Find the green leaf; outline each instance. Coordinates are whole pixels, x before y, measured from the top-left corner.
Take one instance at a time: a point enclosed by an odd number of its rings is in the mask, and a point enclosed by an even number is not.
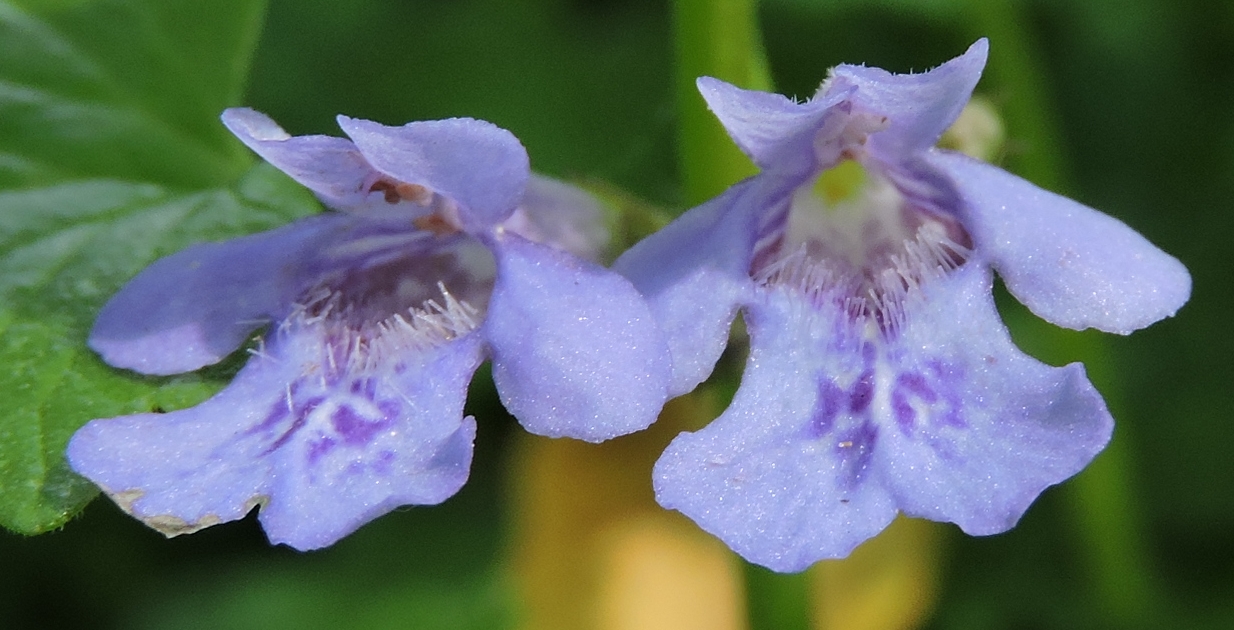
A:
[[[77,178],[118,178],[192,187],[226,184],[243,172],[250,160],[240,145],[232,140],[216,118],[224,107],[238,103],[264,11],[264,0],[0,0],[0,161],[0,186],[25,186]]]
[[[0,193],[0,365],[0,390],[8,395],[0,422],[0,524],[23,533],[38,533],[61,525],[94,496],[93,486],[70,472],[61,456],[71,434],[89,419],[160,409],[175,409],[197,403],[221,387],[227,368],[170,378],[148,378],[107,367],[83,344],[96,311],[112,292],[151,261],[194,242],[221,239],[274,227],[315,211],[319,206],[304,189],[263,163],[231,187],[183,193],[152,184],[102,180],[72,182],[45,188]]]
[[[264,12],[265,0],[0,0],[0,237],[0,359],[6,367],[0,374],[6,405],[0,416],[0,525],[28,535],[60,526],[96,494],[93,486],[70,471],[61,454],[72,432],[92,418],[192,405],[217,391],[241,358],[198,373],[170,378],[147,378],[107,367],[84,344],[96,311],[112,293],[146,265],[193,242],[223,239],[278,226],[319,208],[309,194],[269,166],[250,167],[253,158],[217,121],[222,108],[239,103]]]

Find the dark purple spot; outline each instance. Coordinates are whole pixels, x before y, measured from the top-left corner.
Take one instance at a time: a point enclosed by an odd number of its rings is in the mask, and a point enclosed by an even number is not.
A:
[[[923,376],[917,373],[903,373],[898,376],[896,382],[896,387],[906,389],[913,394],[925,402],[930,403],[937,401],[938,397],[936,392],[931,388],[929,384]]]
[[[967,428],[967,424],[961,415],[959,401],[948,396],[949,409],[943,416],[942,425],[958,428]]]
[[[865,412],[871,405],[874,395],[874,375],[871,370],[867,370],[859,378],[850,392],[849,409],[852,413],[857,414]]]
[[[809,431],[812,437],[819,438],[831,432],[834,427],[835,421],[843,407],[843,399],[846,393],[829,378],[820,383],[817,401],[809,426]]]
[[[246,434],[250,434],[267,431],[275,427],[291,414],[286,400],[280,399],[273,404],[265,417],[262,421],[247,431]]]
[[[302,404],[297,404],[294,410],[295,418],[290,427],[272,443],[270,447],[263,452],[263,455],[274,451],[286,444],[296,432],[306,424],[308,418],[317,407],[324,401],[324,397],[317,396],[310,399]]]
[[[332,450],[335,445],[335,441],[329,437],[326,437],[310,443],[307,455],[307,461],[310,466],[315,466],[318,460]]]
[[[909,402],[906,394],[903,389],[895,388],[891,395],[891,404],[897,425],[904,436],[910,436],[915,421],[916,413]]]
[[[399,417],[402,407],[398,402],[390,400],[381,400],[376,403],[378,408],[382,414],[382,421],[387,424]]]
[[[914,397],[926,403],[932,404],[938,400],[938,395],[931,387],[925,377],[918,373],[908,372],[897,376],[891,395],[891,406],[899,429],[905,436],[909,436],[913,430],[917,415],[910,402],[910,398]]]
[[[375,398],[376,394],[376,380],[371,379],[360,379],[352,381],[348,389],[352,395],[362,396],[371,399]]]
[[[372,421],[356,413],[350,405],[340,405],[331,416],[332,425],[335,431],[347,445],[359,446],[368,444],[376,433],[384,427],[385,423],[380,420]]]

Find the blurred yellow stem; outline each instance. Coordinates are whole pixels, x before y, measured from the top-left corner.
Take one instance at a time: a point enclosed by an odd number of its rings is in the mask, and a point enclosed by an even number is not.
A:
[[[597,445],[529,436],[521,437],[514,460],[512,568],[524,606],[521,627],[531,630],[659,630],[739,630],[745,627],[744,597],[736,558],[718,541],[677,513],[666,511],[655,503],[651,485],[651,467],[671,438],[682,430],[698,428],[717,414],[717,404],[704,393],[696,393],[670,402],[652,429]]]

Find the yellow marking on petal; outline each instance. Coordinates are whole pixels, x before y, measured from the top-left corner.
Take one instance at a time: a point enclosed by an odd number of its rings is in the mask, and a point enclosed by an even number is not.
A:
[[[836,166],[825,171],[817,178],[814,187],[814,191],[824,203],[825,207],[829,208],[841,202],[853,199],[861,192],[866,179],[865,169],[857,161],[850,159],[840,161]]]
[[[131,513],[133,504],[145,493],[143,489],[132,489],[108,495],[124,512]]]
[[[202,529],[222,523],[222,521],[217,515],[208,514],[194,522],[189,522],[179,517],[172,515],[158,515],[141,519],[144,523],[168,537],[175,537],[181,535],[194,533]]]

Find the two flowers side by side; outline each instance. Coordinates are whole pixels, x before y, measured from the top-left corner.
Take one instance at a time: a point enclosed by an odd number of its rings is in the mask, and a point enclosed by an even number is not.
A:
[[[1032,312],[1057,325],[1125,334],[1173,314],[1190,296],[1186,268],[1119,221],[986,164],[933,147],[967,102],[986,62],[984,39],[963,55],[925,74],[898,75],[862,66],[837,66],[813,98],[802,103],[704,78],[698,88],[737,144],[761,170],[632,247],[609,270],[596,263],[606,239],[600,210],[586,193],[530,174],[526,153],[513,135],[481,120],[455,119],[392,127],[340,116],[347,138],[290,135],[252,109],[227,110],[223,122],[251,149],[317,194],[331,210],[270,232],[189,248],[152,264],[115,295],[99,315],[89,343],[110,364],[148,374],[181,373],[217,362],[268,325],[249,362],[224,391],[192,409],[91,421],[69,442],[68,462],[134,516],[172,535],[243,517],[256,505],[269,540],[302,549],[323,548],[398,505],[439,503],[458,491],[467,478],[476,423],[461,411],[471,374],[488,357],[501,402],[533,434],[599,441],[646,428],[668,398],[691,391],[712,372],[739,311],[750,334],[750,355],[731,407],[703,430],[678,436],[656,464],[653,481],[660,504],[684,513],[749,560],[781,571],[800,571],[819,559],[842,557],[901,513],[955,523],[971,535],[1011,528],[1040,492],[1080,471],[1108,442],[1113,422],[1080,364],[1050,368],[1016,349],[993,306],[993,271]]]

